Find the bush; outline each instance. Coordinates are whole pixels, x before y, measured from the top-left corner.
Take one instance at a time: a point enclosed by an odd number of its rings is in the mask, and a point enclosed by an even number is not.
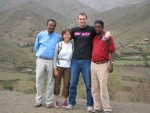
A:
[[[149,63],[145,61],[144,64],[145,67],[150,67],[150,64]]]
[[[3,84],[3,89],[7,90],[11,90],[9,91],[13,90],[13,85],[11,83],[7,82]]]
[[[132,88],[132,95],[133,93],[132,97],[132,101],[135,102],[145,102],[149,104],[150,102],[150,95],[149,97],[150,93],[150,87],[149,89],[150,85],[149,83],[141,83],[139,82],[136,87]]]

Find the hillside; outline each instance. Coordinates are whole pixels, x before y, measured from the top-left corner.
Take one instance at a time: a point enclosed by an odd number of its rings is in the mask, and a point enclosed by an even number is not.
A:
[[[150,39],[150,31],[149,33],[150,25],[149,27],[150,19],[150,13],[149,15],[150,9],[150,3],[148,4],[146,4],[139,7],[137,7],[132,10],[123,16],[118,18],[111,18],[113,19],[108,21],[110,22],[107,22],[107,28],[111,29],[114,34],[114,35],[118,41],[125,40],[138,40],[146,38]]]
[[[150,2],[146,2],[144,5],[144,3],[139,5],[135,5],[126,7],[116,7],[112,9],[101,13],[95,14],[92,15],[92,20],[100,19],[104,20],[105,24],[105,30],[109,30],[111,31],[114,38],[117,43],[120,41],[129,41],[133,40],[138,42],[139,41],[146,38],[150,39],[150,31],[149,33],[150,25],[149,27],[150,19],[150,13],[149,15],[150,9]]]
[[[40,14],[44,13],[46,17],[50,15],[51,15],[51,10],[57,14],[58,12],[61,15],[65,16],[65,19],[59,17],[56,19],[60,19],[65,21],[67,19],[74,19],[72,20],[76,19],[76,14],[78,14],[78,12],[82,12],[83,11],[89,14],[89,15],[99,12],[95,10],[90,7],[86,6],[82,4],[77,0],[73,1],[67,0],[54,0],[56,1],[52,0],[45,1],[41,0],[22,0],[18,2],[18,0],[10,0],[4,1],[6,0],[1,0],[0,3],[0,12],[6,10],[16,7],[20,6],[21,5],[34,2],[36,4],[29,5],[34,9],[36,10],[34,11],[38,11],[40,12],[44,10],[44,8],[48,8],[49,10],[49,14],[47,14],[44,12],[43,12]],[[40,7],[36,7],[36,6],[38,3]],[[54,15],[55,17],[55,14]]]
[[[87,113],[85,104],[86,102],[85,100],[77,98],[77,108],[73,110],[65,110],[62,108],[58,109],[52,108],[53,109],[48,109],[43,106],[40,108],[33,108],[35,95],[31,94],[24,94],[19,92],[5,91],[0,91],[0,102],[1,100],[0,107],[0,113],[42,113],[40,112],[45,113]],[[149,113],[150,109],[149,104],[135,103],[125,103],[115,102],[111,101],[111,105],[113,110],[113,113]],[[61,101],[63,100],[61,99],[60,99]]]
[[[35,56],[33,52],[33,46],[36,37],[39,32],[46,29],[46,21],[50,18],[56,19],[57,21],[57,26],[56,30],[59,34],[60,33],[63,27],[67,25],[68,26],[72,26],[72,19],[76,19],[76,14],[81,10],[85,10],[91,14],[96,12],[92,9],[87,7],[81,4],[77,1],[56,1],[58,0],[45,2],[40,0],[32,0],[34,1],[26,0],[22,0],[18,2],[17,0],[1,0],[0,3],[0,52],[2,53],[0,57],[0,69],[9,71],[15,69],[15,70],[19,68],[19,71],[24,68],[35,68]],[[70,10],[67,9],[69,8]]]
[[[72,20],[72,19],[74,20],[76,19],[76,15],[80,12],[84,12],[88,14],[89,15],[96,13],[97,13],[99,12],[94,9],[92,9],[92,8],[82,4],[77,0],[69,1],[71,0],[60,0],[62,1],[58,0],[54,0],[56,1],[52,0],[46,1],[45,2],[41,2],[42,0],[35,0],[40,3],[40,2],[42,3],[43,6],[48,7],[61,14],[67,17],[65,18],[68,19],[68,18]]]
[[[45,19],[35,13],[34,13],[30,10],[27,9],[22,6],[8,10],[0,13],[1,17],[0,22],[0,45],[0,52],[2,53],[0,57],[0,59],[1,63],[0,68],[7,70],[10,68],[21,66],[23,66],[22,63],[27,63],[32,62],[33,58],[32,56],[31,49],[29,48],[24,48],[24,47],[32,45],[35,40],[35,37],[41,28],[43,28],[42,20],[46,20]],[[41,23],[38,22],[41,21]]]
[[[119,7],[126,7],[137,4],[142,4],[140,3],[147,1],[145,0],[131,0],[133,1],[129,0],[92,0],[92,3],[91,0],[79,0],[80,2],[88,6],[92,7],[92,8],[97,10],[97,11],[101,12],[112,9],[112,8]]]
[[[41,30],[46,29],[46,22],[48,18],[53,18],[57,20],[58,24],[56,30],[59,33],[64,26],[74,26],[76,23],[75,19],[76,15],[79,11],[83,11],[87,12],[89,18],[88,19],[90,24],[93,25],[93,23],[96,19],[100,19],[104,20],[105,24],[105,28],[111,31],[116,43],[117,42],[126,40],[133,40],[140,41],[141,38],[149,38],[150,32],[149,34],[150,25],[149,27],[150,17],[149,13],[150,11],[150,6],[149,2],[144,3],[140,5],[135,5],[124,7],[116,7],[110,10],[100,13],[88,7],[83,5],[78,1],[70,1],[66,0],[62,1],[57,0],[53,1],[49,0],[48,2],[39,0],[32,0],[34,1],[26,0],[22,0],[18,2],[15,0],[2,0],[0,3],[0,40],[0,52],[4,54],[0,55],[1,68],[16,67],[16,64],[20,64],[17,67],[21,65],[34,65],[34,61],[35,57],[33,51],[33,46],[35,39],[37,35]],[[22,64],[22,62],[29,62],[26,64]],[[8,57],[11,56],[11,58]]]

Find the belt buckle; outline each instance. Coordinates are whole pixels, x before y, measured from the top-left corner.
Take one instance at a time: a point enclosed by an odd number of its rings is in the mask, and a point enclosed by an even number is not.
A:
[[[107,63],[107,61],[104,61],[100,62],[95,62],[93,63],[100,64]]]
[[[45,60],[50,60],[50,58],[38,57]]]
[[[96,62],[96,64],[102,64],[102,62]]]

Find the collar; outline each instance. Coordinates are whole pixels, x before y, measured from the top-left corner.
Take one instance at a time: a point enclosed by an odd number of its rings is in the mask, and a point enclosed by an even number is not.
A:
[[[98,35],[95,36],[95,38],[101,39],[105,34],[104,30],[100,36]]]

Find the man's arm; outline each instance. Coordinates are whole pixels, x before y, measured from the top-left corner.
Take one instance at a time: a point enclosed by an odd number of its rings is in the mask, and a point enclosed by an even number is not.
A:
[[[111,52],[109,57],[111,58],[109,58],[110,60],[108,68],[109,73],[113,72],[113,66],[114,62],[115,52]]]
[[[37,52],[39,48],[39,34],[36,39],[34,47],[34,51]]]

